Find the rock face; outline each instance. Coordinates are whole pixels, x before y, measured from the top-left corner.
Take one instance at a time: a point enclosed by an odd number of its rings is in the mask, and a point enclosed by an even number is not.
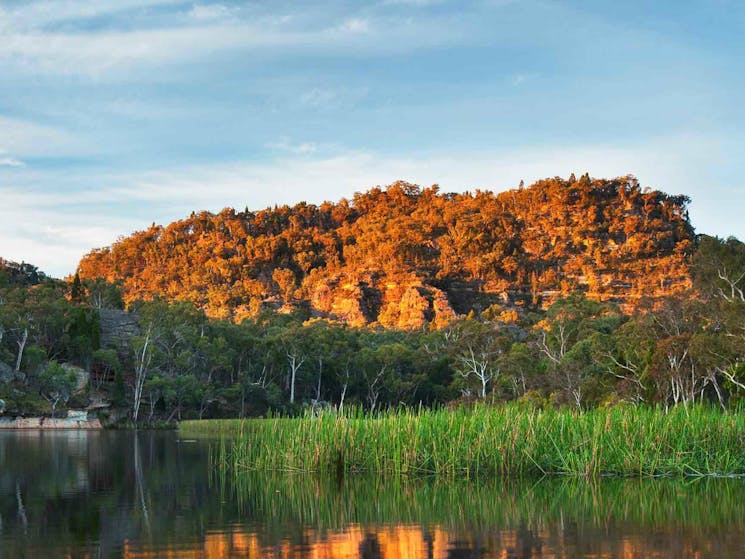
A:
[[[396,279],[371,275],[362,281],[352,281],[345,278],[336,278],[327,282],[319,282],[312,293],[310,300],[312,311],[320,316],[346,323],[355,327],[376,323],[384,327],[405,330],[418,329],[429,323],[437,327],[445,324],[456,317],[445,292],[425,283],[415,276]]]
[[[101,341],[101,346],[110,349],[115,349],[121,358],[127,356],[129,349],[129,343],[132,338],[140,334],[137,315],[125,311],[114,309],[100,309],[99,314]]]
[[[84,391],[88,385],[90,378],[90,373],[82,368],[66,363],[62,364],[62,366],[66,371],[74,373],[76,378],[77,383],[74,391],[75,395]]]
[[[0,430],[28,430],[47,429],[54,430],[75,429],[90,430],[103,428],[100,422],[97,418],[89,419],[86,411],[78,410],[69,410],[67,418],[42,418],[38,417],[24,418],[0,418]]]

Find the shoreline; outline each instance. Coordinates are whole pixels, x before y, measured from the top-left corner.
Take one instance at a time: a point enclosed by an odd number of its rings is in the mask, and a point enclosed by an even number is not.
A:
[[[25,418],[18,417],[14,418],[0,418],[0,431],[27,430],[98,430],[103,429],[103,426],[98,418],[90,419],[82,419],[74,417],[62,418],[32,417]]]

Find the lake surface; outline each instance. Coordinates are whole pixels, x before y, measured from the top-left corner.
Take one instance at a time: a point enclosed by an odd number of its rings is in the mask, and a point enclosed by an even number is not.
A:
[[[413,558],[745,558],[745,480],[604,480],[594,483],[575,480],[538,480],[516,483],[461,481],[450,484],[435,480],[319,479],[310,476],[248,475],[228,484],[210,471],[210,441],[183,440],[174,432],[0,432],[0,559],[65,557],[180,558]]]

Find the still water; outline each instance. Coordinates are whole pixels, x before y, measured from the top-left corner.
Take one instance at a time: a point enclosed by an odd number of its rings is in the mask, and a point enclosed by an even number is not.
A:
[[[210,471],[210,441],[183,440],[173,432],[0,432],[0,559],[69,557],[176,558],[401,558],[745,558],[745,480],[604,480],[594,483],[572,480],[537,480],[515,483],[461,481],[352,479],[328,480],[305,476],[248,475],[228,482]]]

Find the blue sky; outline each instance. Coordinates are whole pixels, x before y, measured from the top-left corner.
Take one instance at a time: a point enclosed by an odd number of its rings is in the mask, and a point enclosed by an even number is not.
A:
[[[0,0],[0,257],[28,261],[57,276],[69,275],[84,252],[155,222],[166,223],[200,209],[217,211],[226,206],[260,208],[277,203],[332,200],[399,179],[453,191],[480,189],[502,190],[549,176],[589,173],[598,177],[635,174],[644,186],[692,196],[691,217],[698,232],[745,238],[745,178],[743,92],[745,88],[745,2],[724,0],[659,2],[484,0],[283,1],[65,0],[38,2]]]

